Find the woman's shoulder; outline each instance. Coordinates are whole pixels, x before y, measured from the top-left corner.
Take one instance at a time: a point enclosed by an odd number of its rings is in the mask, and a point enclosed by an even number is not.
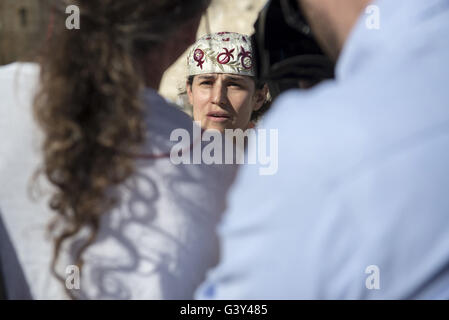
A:
[[[157,154],[169,154],[172,148],[177,142],[171,139],[176,130],[185,130],[190,134],[192,133],[194,126],[193,120],[185,113],[161,96],[154,89],[146,88],[144,94],[145,114],[146,136],[145,153],[150,155]]]
[[[9,114],[14,110],[20,109],[20,107],[29,107],[32,101],[33,96],[36,91],[40,69],[39,65],[34,63],[11,63],[11,64],[0,66],[0,95],[2,98],[2,102],[0,105],[0,113],[2,110],[8,114]]]
[[[9,64],[0,66],[0,77],[3,81],[3,79],[13,78],[19,75],[23,74],[28,76],[32,74],[38,74],[40,69],[39,65],[37,63],[25,62],[15,62]]]
[[[178,128],[192,129],[192,121],[191,117],[181,110],[175,105],[167,100],[157,93],[154,89],[146,88],[145,90],[144,97],[146,116],[146,122],[150,129],[154,129],[154,131],[161,132],[163,133]]]

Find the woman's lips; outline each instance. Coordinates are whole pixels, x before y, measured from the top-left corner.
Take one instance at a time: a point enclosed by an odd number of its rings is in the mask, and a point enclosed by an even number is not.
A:
[[[228,114],[224,113],[216,113],[212,112],[207,114],[207,118],[211,120],[213,122],[225,122],[229,120],[230,120],[230,116]]]

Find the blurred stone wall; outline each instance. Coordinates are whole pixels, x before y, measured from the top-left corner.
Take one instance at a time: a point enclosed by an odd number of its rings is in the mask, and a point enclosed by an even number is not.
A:
[[[23,59],[27,60],[33,57],[35,53],[36,45],[42,41],[46,35],[46,27],[48,19],[48,11],[44,9],[44,0],[0,0],[0,65],[9,63],[19,59]]]

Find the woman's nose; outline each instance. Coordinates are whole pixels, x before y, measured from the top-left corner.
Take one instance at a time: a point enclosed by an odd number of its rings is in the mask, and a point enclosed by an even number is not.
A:
[[[213,92],[213,103],[219,105],[224,105],[226,102],[227,97],[226,99],[227,94],[226,92],[226,88],[223,84],[219,83],[215,84]]]

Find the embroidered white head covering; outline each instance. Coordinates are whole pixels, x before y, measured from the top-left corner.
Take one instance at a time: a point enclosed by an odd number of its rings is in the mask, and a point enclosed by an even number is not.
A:
[[[190,51],[187,60],[188,72],[188,76],[210,73],[225,73],[251,76],[255,76],[254,67],[253,49],[250,37],[242,34],[230,32],[221,32],[207,35],[199,39],[193,46]]]

